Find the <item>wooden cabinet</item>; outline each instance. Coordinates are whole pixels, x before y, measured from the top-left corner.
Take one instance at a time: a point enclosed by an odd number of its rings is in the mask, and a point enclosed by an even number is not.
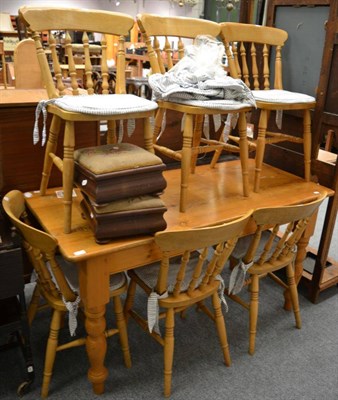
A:
[[[0,130],[0,194],[4,194],[8,191],[14,189],[24,191],[38,190],[40,184],[45,148],[41,146],[41,142],[33,146],[33,131],[35,119],[35,110],[38,103],[41,100],[47,99],[47,94],[44,89],[33,90],[29,90],[7,89],[9,90],[0,90],[0,119],[1,123]],[[89,122],[87,123],[76,123],[76,147],[96,146],[100,141],[100,134],[98,122]],[[51,187],[61,186],[62,177],[59,171],[53,168],[50,184]],[[60,135],[58,149],[62,151],[62,145],[63,135]],[[42,114],[40,117],[40,133],[42,130]],[[47,133],[51,119],[47,118]]]
[[[279,9],[301,7],[305,10],[310,6],[312,14],[325,8],[328,18],[318,29],[324,29],[324,42],[321,48],[316,49],[316,65],[319,61],[318,82],[315,93],[316,105],[312,115],[312,130],[313,134],[312,147],[312,159],[311,163],[312,179],[327,187],[335,189],[335,195],[329,199],[319,246],[315,251],[315,265],[312,274],[305,271],[303,277],[309,288],[309,296],[312,302],[316,302],[321,291],[338,283],[338,262],[334,260],[328,261],[328,253],[331,245],[335,245],[331,241],[337,215],[338,191],[338,178],[337,155],[333,153],[329,154],[320,149],[325,143],[325,139],[329,131],[338,133],[338,78],[337,74],[338,62],[338,2],[326,0],[270,0],[267,15],[267,25],[282,27],[276,24],[276,17]],[[268,145],[266,151],[265,162],[300,176],[302,176],[302,161],[303,157],[301,149],[275,145]],[[301,132],[301,121],[297,113],[284,113],[283,118],[283,129],[289,132]],[[314,32],[310,39],[308,36],[299,51],[307,58],[305,50],[308,46],[314,46]],[[315,63],[301,66],[307,68],[315,68]],[[291,35],[288,40],[295,40],[299,37]],[[288,69],[297,68],[292,64]],[[291,90],[294,88],[285,88]],[[303,74],[299,74],[303,78]]]

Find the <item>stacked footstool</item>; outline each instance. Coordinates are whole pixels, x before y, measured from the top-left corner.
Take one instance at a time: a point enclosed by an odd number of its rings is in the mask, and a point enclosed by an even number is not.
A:
[[[163,176],[163,172],[166,167],[160,158],[138,146],[127,143],[114,144],[85,148],[76,150],[74,154],[75,164],[75,174],[74,179],[76,184],[81,190],[83,197],[81,205],[84,216],[88,219],[92,228],[97,242],[104,243],[114,238],[144,234],[149,234],[166,229],[164,214],[167,209],[159,196],[166,187],[166,182]]]

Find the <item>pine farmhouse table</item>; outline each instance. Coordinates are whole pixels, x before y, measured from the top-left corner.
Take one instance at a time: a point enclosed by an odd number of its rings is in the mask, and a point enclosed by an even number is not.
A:
[[[141,236],[116,239],[107,244],[97,244],[87,221],[83,218],[80,207],[81,195],[78,191],[74,201],[72,220],[72,232],[68,234],[63,233],[63,202],[55,194],[55,189],[50,189],[46,196],[40,196],[38,192],[31,192],[27,198],[28,206],[45,230],[57,238],[61,254],[68,260],[76,263],[79,276],[81,298],[85,309],[87,337],[86,347],[90,365],[87,377],[92,384],[94,393],[99,394],[103,393],[108,371],[104,364],[107,344],[104,332],[106,324],[104,311],[109,300],[109,274],[145,265],[160,259],[160,253],[153,240],[153,236]],[[251,192],[248,198],[243,197],[241,187],[242,178],[239,160],[221,162],[212,170],[209,165],[198,166],[195,173],[190,178],[186,213],[179,213],[180,170],[174,169],[164,172],[168,186],[161,196],[168,210],[164,215],[169,231],[221,223],[239,216],[251,209],[262,207],[288,205],[310,200],[319,192],[327,191],[329,196],[333,195],[334,191],[312,182],[306,182],[299,177],[267,165],[263,167],[260,193]],[[309,226],[300,242],[295,265],[297,283],[300,279],[303,269],[302,264],[306,254],[306,247],[314,229],[315,217]],[[254,161],[249,159],[250,184],[253,188]],[[248,225],[246,234],[252,233],[254,226]]]

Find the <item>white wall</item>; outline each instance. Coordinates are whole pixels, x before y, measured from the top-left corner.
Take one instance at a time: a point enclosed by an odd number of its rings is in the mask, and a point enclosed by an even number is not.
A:
[[[18,8],[23,5],[53,6],[81,8],[98,9],[123,12],[133,16],[140,12],[148,12],[156,14],[165,15],[169,16],[174,15],[194,17],[199,17],[203,12],[204,4],[204,0],[199,0],[199,3],[194,6],[187,5],[182,7],[170,0],[120,0],[120,5],[117,7],[114,0],[48,0],[0,0],[0,12],[6,12],[12,15],[18,15]]]

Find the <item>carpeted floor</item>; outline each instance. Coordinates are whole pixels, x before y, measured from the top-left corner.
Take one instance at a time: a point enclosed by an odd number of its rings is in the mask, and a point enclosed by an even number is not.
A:
[[[229,311],[225,316],[233,365],[229,368],[224,365],[213,323],[206,315],[191,309],[185,321],[177,317],[172,394],[171,399],[176,400],[226,400],[338,400],[338,303],[337,288],[333,287],[321,294],[319,304],[311,304],[301,293],[300,298],[303,326],[301,330],[297,330],[294,325],[293,314],[282,309],[283,299],[281,289],[266,278],[261,285],[261,298],[256,353],[253,357],[247,354],[248,338],[248,316],[246,310],[228,299]],[[58,400],[111,399],[119,400],[142,399],[163,399],[162,347],[146,334],[131,319],[128,329],[133,365],[129,370],[124,367],[117,336],[109,339],[106,363],[109,372],[104,395],[94,396],[86,377],[88,365],[84,347],[58,352],[50,389],[50,399]],[[23,378],[22,357],[19,348],[0,353],[0,400],[15,400],[17,387]],[[49,323],[49,313],[46,309],[40,313],[34,322],[31,333],[36,371],[36,378],[25,398],[31,400],[39,399],[45,348]],[[145,300],[140,293],[136,303],[141,307]],[[111,312],[110,306],[107,313],[109,324]]]

